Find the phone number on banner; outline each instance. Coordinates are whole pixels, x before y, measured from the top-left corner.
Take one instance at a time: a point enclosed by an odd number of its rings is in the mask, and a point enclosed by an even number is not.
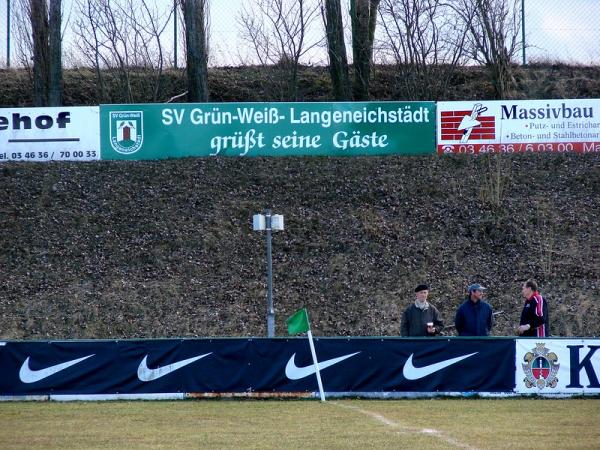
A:
[[[496,143],[482,144],[449,144],[437,145],[438,154],[474,154],[497,153],[516,153],[539,152],[549,152],[562,153],[566,152],[587,153],[600,152],[600,142],[541,142],[537,143],[522,143],[500,144]]]
[[[96,150],[76,150],[54,151],[32,151],[16,152],[4,152],[0,153],[0,162],[5,161],[76,161],[84,161],[99,160],[98,153]]]

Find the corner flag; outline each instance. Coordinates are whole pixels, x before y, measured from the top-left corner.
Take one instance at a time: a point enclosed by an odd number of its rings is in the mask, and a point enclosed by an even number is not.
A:
[[[320,394],[321,401],[325,401],[325,397],[317,358],[309,322],[308,315],[306,308],[302,308],[287,319],[288,330],[288,334],[293,335],[306,332],[308,339],[311,352]]]
[[[302,333],[306,332],[310,329],[308,320],[308,316],[306,308],[302,308],[294,314],[287,319],[288,330],[288,334],[293,335]]]

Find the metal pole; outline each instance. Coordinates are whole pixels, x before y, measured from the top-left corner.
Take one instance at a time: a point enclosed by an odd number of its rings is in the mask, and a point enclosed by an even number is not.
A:
[[[275,336],[275,314],[273,305],[272,282],[272,260],[271,237],[271,210],[265,210],[266,226],[267,252],[267,308],[267,334],[270,339]]]
[[[312,356],[319,389],[320,394],[320,398],[322,402],[326,401],[324,391],[320,374],[320,370],[318,360],[317,358],[310,326],[307,332],[307,335]]]
[[[174,17],[174,68],[177,69],[178,64],[177,59],[178,61],[178,43],[177,38],[178,34],[177,29],[177,0],[174,0],[174,11],[173,9]]]
[[[525,0],[522,0],[521,2],[522,16],[521,21],[522,19],[522,63],[524,67],[526,64],[526,48],[525,27]]]
[[[10,68],[10,44],[11,46],[10,39],[10,0],[6,0],[7,6],[7,22],[6,20],[7,26],[6,36],[7,48],[6,52],[7,64],[7,68]]]

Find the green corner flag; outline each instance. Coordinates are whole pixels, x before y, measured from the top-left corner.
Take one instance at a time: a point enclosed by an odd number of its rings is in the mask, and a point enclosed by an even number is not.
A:
[[[287,319],[288,331],[289,335],[293,335],[306,332],[310,348],[318,384],[321,401],[325,401],[325,395],[320,374],[319,364],[318,362],[308,318],[308,314],[306,308],[302,308]]]
[[[308,314],[306,308],[302,308],[294,314],[287,319],[288,330],[288,334],[293,335],[306,332],[310,329],[308,318]]]

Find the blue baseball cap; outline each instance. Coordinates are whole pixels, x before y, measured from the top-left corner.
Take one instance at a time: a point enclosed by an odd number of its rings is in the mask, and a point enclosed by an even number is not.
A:
[[[477,290],[481,291],[485,291],[486,289],[485,287],[477,283],[473,283],[475,284],[471,284],[468,288],[468,293],[472,293],[472,292]]]

